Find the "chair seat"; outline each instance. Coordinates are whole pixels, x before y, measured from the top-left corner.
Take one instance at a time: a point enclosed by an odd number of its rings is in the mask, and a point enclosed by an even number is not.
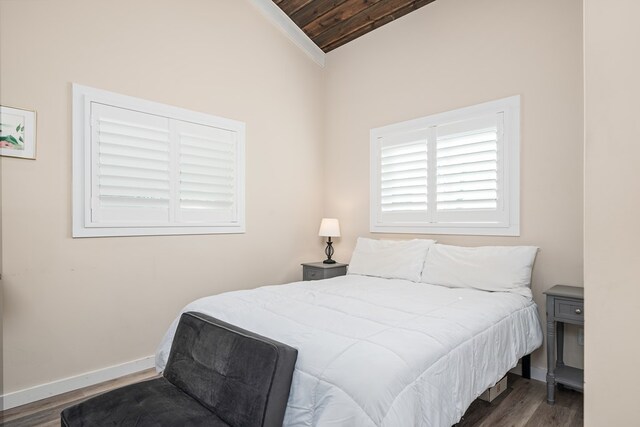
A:
[[[160,426],[164,427],[181,426],[199,426],[228,427],[229,425],[195,400],[162,377],[151,380],[126,386],[93,398],[64,410],[61,415],[62,425],[70,427],[83,426],[121,426],[126,427],[141,426]]]

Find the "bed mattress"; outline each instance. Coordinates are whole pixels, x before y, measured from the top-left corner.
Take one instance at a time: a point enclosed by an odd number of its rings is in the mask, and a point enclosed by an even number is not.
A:
[[[450,426],[459,420],[473,400],[495,383],[525,355],[542,345],[542,333],[535,303],[529,298],[517,294],[442,287],[428,284],[355,275],[348,275],[326,280],[294,283],[226,293],[197,300],[185,307],[183,311],[197,311],[295,347],[299,352],[285,418],[285,426]],[[179,315],[165,335],[156,355],[156,365],[159,372],[165,367]]]

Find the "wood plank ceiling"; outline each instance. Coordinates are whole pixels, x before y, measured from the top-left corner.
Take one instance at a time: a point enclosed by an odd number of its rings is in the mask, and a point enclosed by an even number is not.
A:
[[[300,28],[308,35],[310,39],[324,51],[328,52],[402,16],[430,3],[436,0],[291,0],[273,0],[293,21]]]

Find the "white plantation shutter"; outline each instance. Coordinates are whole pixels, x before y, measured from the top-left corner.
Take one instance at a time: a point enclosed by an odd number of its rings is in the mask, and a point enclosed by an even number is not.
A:
[[[437,215],[438,222],[469,222],[469,216],[475,222],[489,222],[498,223],[503,220],[503,160],[502,149],[503,113],[498,113],[454,123],[436,126],[436,135]]]
[[[73,89],[73,237],[185,234],[240,233],[245,231],[244,198],[244,151],[245,123],[90,88],[74,84]]]
[[[519,232],[518,215],[519,193],[519,96],[372,130],[371,231],[440,233],[449,234],[482,234],[515,235]]]
[[[93,168],[91,217],[93,222],[106,226],[116,224],[129,225],[168,223],[169,219],[170,199],[170,165],[169,120],[166,118],[95,103],[92,106],[92,164]]]
[[[428,166],[427,147],[427,132],[421,131],[385,138],[381,141],[379,167],[380,171],[379,195],[381,215],[386,219],[408,221],[419,220],[427,213],[428,204],[427,170]]]
[[[183,122],[176,123],[179,146],[179,156],[178,167],[179,173],[178,188],[179,213],[181,221],[190,222],[204,222],[237,221],[236,212],[237,208],[236,193],[237,158],[235,133],[230,131],[213,127]]]

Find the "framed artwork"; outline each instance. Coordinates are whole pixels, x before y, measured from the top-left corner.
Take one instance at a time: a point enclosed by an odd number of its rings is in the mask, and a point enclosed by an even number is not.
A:
[[[35,159],[36,143],[36,113],[32,111],[4,106],[0,106],[0,155],[30,159]]]

